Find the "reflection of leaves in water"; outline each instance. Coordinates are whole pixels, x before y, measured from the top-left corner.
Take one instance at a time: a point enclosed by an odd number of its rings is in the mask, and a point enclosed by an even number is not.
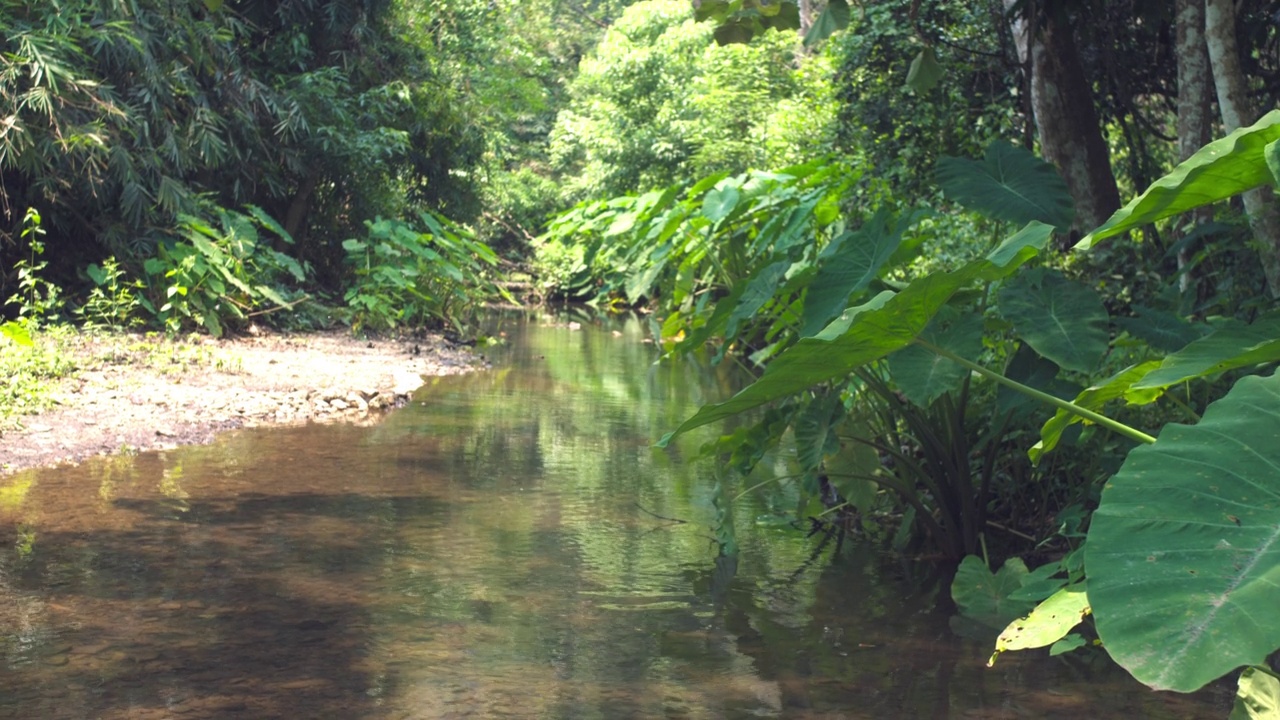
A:
[[[738,567],[738,555],[722,555],[716,558],[711,578],[711,594],[713,602],[717,607],[723,605],[733,580],[737,573]]]
[[[34,546],[37,534],[33,525],[24,522],[17,525],[18,538],[15,543],[15,547],[19,560],[25,560],[29,559],[34,551]]]
[[[184,477],[183,464],[179,461],[173,465],[165,468],[158,486],[159,492],[166,498],[174,502],[167,504],[172,509],[179,510],[185,512],[188,508],[184,500],[188,497],[188,493],[182,488],[180,483]]]
[[[0,511],[10,512],[19,509],[25,501],[33,484],[33,477],[29,474],[25,477],[17,478],[6,484],[0,486]]]
[[[728,492],[725,479],[721,478],[715,484],[713,498],[713,502],[716,512],[714,532],[716,541],[720,544],[720,554],[726,556],[737,556],[738,550],[732,503],[733,501]]]
[[[639,604],[628,604],[606,603],[595,606],[602,610],[625,611],[643,611],[664,610],[687,609],[691,606],[688,601],[661,601]]]
[[[125,488],[131,488],[136,477],[135,457],[130,454],[118,454],[96,459],[91,466],[100,472],[98,495],[104,503],[110,503],[116,498],[120,489],[120,481],[124,481]]]

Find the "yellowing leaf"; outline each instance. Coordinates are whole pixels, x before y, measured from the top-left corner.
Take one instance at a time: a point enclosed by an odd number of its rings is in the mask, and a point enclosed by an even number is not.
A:
[[[992,666],[1000,653],[1009,650],[1018,650],[1036,648],[1052,645],[1067,635],[1091,610],[1085,589],[1081,584],[1063,588],[1032,610],[1030,614],[1009,624],[997,639],[994,653],[988,661],[988,667]]]

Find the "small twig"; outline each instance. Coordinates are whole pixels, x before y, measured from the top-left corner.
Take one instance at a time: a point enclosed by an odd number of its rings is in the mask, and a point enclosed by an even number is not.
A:
[[[1033,543],[1038,541],[1037,539],[1014,529],[1006,527],[988,519],[986,525],[996,529],[998,529]]]
[[[304,295],[296,300],[288,303],[263,310],[252,312],[245,315],[249,318],[272,313],[282,310],[288,310],[301,303],[311,299],[311,295]]]
[[[531,242],[535,241],[536,237],[528,232],[524,227],[517,224],[513,226],[498,215],[488,211],[483,211],[482,216],[502,226],[509,232],[516,235],[522,235],[526,241]]]
[[[730,500],[730,503],[734,503],[746,495],[764,486],[774,482],[787,482],[795,479],[801,477],[800,475],[784,475],[773,478],[769,478],[740,492]]]
[[[609,23],[600,20],[589,14],[587,10],[580,5],[572,2],[568,2],[569,7],[576,11],[580,15],[600,28],[606,30],[610,28]]]
[[[643,512],[658,519],[674,523],[687,524],[687,520],[669,517],[660,515],[646,509],[637,502],[633,504]]]
[[[828,508],[814,517],[816,518],[820,518],[830,513],[842,510],[853,505],[848,502],[844,502]]]

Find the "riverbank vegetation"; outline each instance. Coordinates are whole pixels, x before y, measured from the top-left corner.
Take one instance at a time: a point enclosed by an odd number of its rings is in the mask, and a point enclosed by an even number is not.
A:
[[[754,492],[811,528],[958,565],[952,595],[967,628],[987,627],[999,650],[1051,646],[1050,652],[1105,652],[1152,688],[1190,691],[1245,666],[1237,712],[1253,718],[1280,684],[1266,658],[1280,646],[1280,625],[1269,620],[1280,553],[1280,485],[1276,485],[1280,282],[1280,111],[1280,55],[1275,2],[1186,0],[1170,3],[721,2],[535,2],[294,0],[51,4],[1,0],[0,94],[11,113],[0,120],[0,244],[8,338],[26,343],[52,323],[234,334],[257,322],[300,328],[343,323],[365,333],[432,325],[467,334],[475,307],[527,284],[536,296],[642,310],[664,355],[700,354],[749,367],[759,379],[729,401],[705,407],[668,436],[732,416],[735,429],[703,450],[722,467],[717,503]],[[716,531],[725,555],[737,552],[731,522]]]

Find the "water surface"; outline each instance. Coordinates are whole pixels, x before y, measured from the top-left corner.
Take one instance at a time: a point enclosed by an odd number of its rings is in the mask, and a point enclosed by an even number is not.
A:
[[[0,486],[0,718],[1153,718],[1225,717],[1220,694],[1192,698],[1149,692],[1104,663],[1016,653],[985,669],[986,646],[954,637],[935,599],[943,588],[928,569],[899,564],[850,544],[833,560],[833,545],[767,519],[783,490],[745,498],[733,508],[742,552],[736,565],[720,560],[712,538],[714,467],[691,460],[706,433],[661,452],[650,444],[704,402],[725,398],[739,382],[730,369],[656,363],[639,319],[587,322],[580,329],[538,318],[506,320],[493,330],[508,335],[489,372],[433,380],[405,407],[375,427],[313,426],[234,432],[210,446],[100,460],[79,467],[24,473]]]

